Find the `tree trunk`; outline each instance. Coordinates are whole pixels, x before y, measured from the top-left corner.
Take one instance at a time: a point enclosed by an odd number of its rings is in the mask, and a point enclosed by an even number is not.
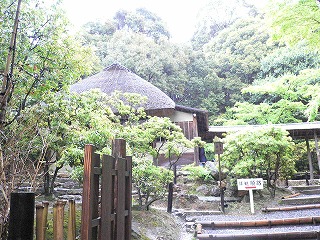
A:
[[[307,153],[309,165],[310,176],[310,180],[314,180],[314,175],[313,171],[314,171],[313,167],[311,154],[309,141],[307,137],[306,139]]]
[[[16,45],[16,41],[18,26],[19,20],[20,8],[22,0],[18,0],[16,13],[15,20],[11,37],[10,45],[8,53],[6,62],[6,66],[3,75],[3,79],[0,96],[0,130],[3,131],[5,126],[7,105],[13,90],[14,89],[13,84],[11,78],[13,74],[14,57],[15,53]]]
[[[0,132],[4,132],[5,125],[7,112],[7,105],[13,90],[13,85],[11,79],[13,72],[14,58],[16,46],[16,39],[18,27],[19,20],[20,8],[22,0],[18,0],[17,5],[14,24],[8,53],[4,72],[3,73],[3,78],[1,90],[0,95]],[[8,213],[9,206],[7,202],[7,206],[2,209],[1,212],[2,217],[0,219],[0,239],[7,239],[9,223]],[[1,146],[0,151],[1,162],[3,163],[3,153],[2,142],[0,142]],[[0,167],[4,169],[4,165]],[[3,196],[6,198],[9,196]],[[2,186],[5,188],[7,186]]]
[[[44,193],[47,197],[50,193],[50,178],[49,167],[49,163],[47,159],[46,158],[46,162],[44,168]]]
[[[51,183],[49,191],[50,194],[53,194],[54,188],[54,184],[57,177],[58,172],[63,166],[62,164],[61,166],[57,166],[51,180]]]

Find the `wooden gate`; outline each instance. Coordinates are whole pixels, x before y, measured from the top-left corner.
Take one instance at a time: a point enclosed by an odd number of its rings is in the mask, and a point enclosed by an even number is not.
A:
[[[126,156],[126,142],[122,139],[116,139],[113,141],[112,156],[104,155],[101,156],[95,153],[95,147],[92,145],[85,145],[84,170],[84,176],[82,201],[81,240],[93,240],[97,239],[106,240],[131,240],[131,225],[132,179],[132,158]]]

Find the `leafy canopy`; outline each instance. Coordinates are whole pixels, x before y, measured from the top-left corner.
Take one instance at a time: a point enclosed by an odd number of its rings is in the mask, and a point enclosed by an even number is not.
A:
[[[263,175],[267,175],[268,185],[270,188],[271,184],[271,177],[276,181],[279,177],[284,178],[290,177],[295,172],[295,163],[292,157],[292,151],[294,144],[286,131],[279,128],[266,126],[266,127],[258,129],[248,129],[233,133],[229,133],[224,140],[225,144],[224,146],[225,150],[221,159],[223,167],[229,170],[230,174],[237,178],[251,178],[260,177]]]
[[[303,40],[307,41],[309,45],[317,49],[320,47],[318,39],[319,39],[320,35],[319,29],[320,25],[319,18],[320,20],[320,10],[318,1],[312,0],[292,0],[288,1],[278,0],[276,1],[272,1],[267,12],[267,19],[269,19],[270,24],[273,31],[273,35],[274,39],[283,41],[289,45],[294,45]]]

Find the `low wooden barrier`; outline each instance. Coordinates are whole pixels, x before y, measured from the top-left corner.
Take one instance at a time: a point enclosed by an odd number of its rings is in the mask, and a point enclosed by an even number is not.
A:
[[[67,202],[65,201],[57,201],[53,206],[53,240],[64,240],[64,219],[65,213],[64,215],[65,206]],[[48,222],[48,218],[49,202],[42,202],[42,204],[36,204],[36,240],[45,240],[46,238],[47,226]],[[76,221],[75,200],[69,200],[68,209],[68,219],[67,236],[67,240],[76,240]]]
[[[236,240],[262,240],[260,239],[267,240],[274,240],[279,239],[279,240],[306,239],[320,239],[320,231],[302,231],[300,232],[288,232],[266,233],[254,233],[232,234],[206,234],[198,235],[197,239],[200,240],[231,240],[229,239]]]
[[[311,209],[315,209],[320,208],[320,204],[310,204],[308,205],[299,205],[295,206],[279,207],[268,208],[266,207],[267,208],[262,208],[262,212],[267,212],[284,211],[291,211],[298,210]]]
[[[218,228],[223,228],[228,227],[232,228],[241,227],[241,228],[246,227],[254,227],[269,226],[269,227],[277,225],[293,225],[308,224],[313,223],[311,224],[316,224],[320,222],[320,216],[316,216],[312,217],[301,217],[295,218],[273,219],[254,220],[242,221],[224,221],[204,222],[199,222],[197,223],[202,225],[202,227],[208,227],[213,229]]]

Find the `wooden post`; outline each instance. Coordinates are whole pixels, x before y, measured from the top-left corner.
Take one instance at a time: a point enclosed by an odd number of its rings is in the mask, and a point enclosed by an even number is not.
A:
[[[114,198],[115,194],[114,190],[115,178],[115,164],[115,160],[112,156],[102,155],[102,170],[101,193],[101,200],[102,198],[101,205],[101,239],[107,239],[105,240],[114,239],[114,235],[115,233],[114,229],[115,223],[115,211],[114,213],[115,205]]]
[[[222,180],[221,162],[220,155],[221,154],[223,153],[223,143],[221,142],[214,142],[214,148],[215,154],[219,155],[218,156],[218,162],[219,176],[219,180],[220,196],[221,200],[220,198],[221,211],[224,213],[225,212],[224,199],[224,191],[225,189],[221,182]]]
[[[177,163],[174,163],[173,166],[174,180],[173,178],[174,182],[172,183],[177,184]]]
[[[114,139],[113,144],[112,150],[112,154],[116,159],[119,158],[125,158],[126,156],[126,143],[124,139]]]
[[[69,202],[68,219],[68,232],[67,239],[70,240],[75,240],[76,238],[76,214],[75,205],[75,201],[70,199]]]
[[[125,175],[123,174],[117,174],[115,184],[116,194],[115,192],[116,200],[115,208],[116,210],[116,240],[120,240],[124,239],[125,231]],[[114,141],[113,148],[112,152],[116,162],[115,163],[116,172],[120,173],[124,173],[125,172],[126,164],[126,158],[125,160],[126,152],[126,147],[125,140],[123,139],[115,139]]]
[[[225,213],[224,198],[224,187],[222,185],[221,180],[222,182],[221,169],[221,163],[220,154],[218,154],[218,160],[219,176],[219,180],[220,196],[220,200],[221,210],[224,214]]]
[[[316,131],[314,131],[314,134],[315,144],[317,157],[319,170],[320,170],[320,152],[319,148],[318,139]]]
[[[314,170],[313,167],[311,154],[309,140],[307,137],[306,139],[307,153],[309,165],[310,177],[311,182],[313,179],[314,181],[314,172],[313,174]]]
[[[8,240],[15,240],[19,239],[28,240],[33,240],[34,219],[35,199],[35,194],[31,192],[24,193],[11,193],[10,207],[9,228],[9,233]]]
[[[48,201],[47,201],[43,201],[42,204],[44,206],[43,221],[43,234],[45,240],[46,238],[47,222],[48,215],[49,203]]]
[[[173,184],[171,181],[168,186],[168,202],[167,211],[168,213],[172,213],[172,209],[173,197]]]
[[[44,216],[44,206],[42,205],[38,205],[37,203],[36,208],[36,240],[45,240],[45,235],[44,237],[45,231],[43,230],[44,228],[44,220],[43,222]]]
[[[82,240],[94,240],[98,238],[98,231],[99,219],[98,208],[99,186],[99,177],[98,172],[100,171],[96,168],[100,168],[100,159],[99,155],[95,154],[95,147],[89,144],[85,146],[84,167],[84,172],[83,193],[82,200],[81,237]]]
[[[54,203],[53,218],[54,219],[53,226],[54,236],[54,240],[64,240],[64,232],[63,228],[64,224],[64,210],[65,202],[63,201],[57,201],[55,205]]]
[[[193,138],[198,137],[198,127],[197,118],[196,114],[193,114]],[[196,166],[198,166],[200,162],[199,159],[199,147],[194,147],[194,162]]]
[[[131,156],[127,156],[126,159],[126,174],[125,192],[126,194],[125,199],[126,197],[125,204],[126,213],[125,224],[125,239],[127,240],[131,240],[132,232],[132,158]]]

